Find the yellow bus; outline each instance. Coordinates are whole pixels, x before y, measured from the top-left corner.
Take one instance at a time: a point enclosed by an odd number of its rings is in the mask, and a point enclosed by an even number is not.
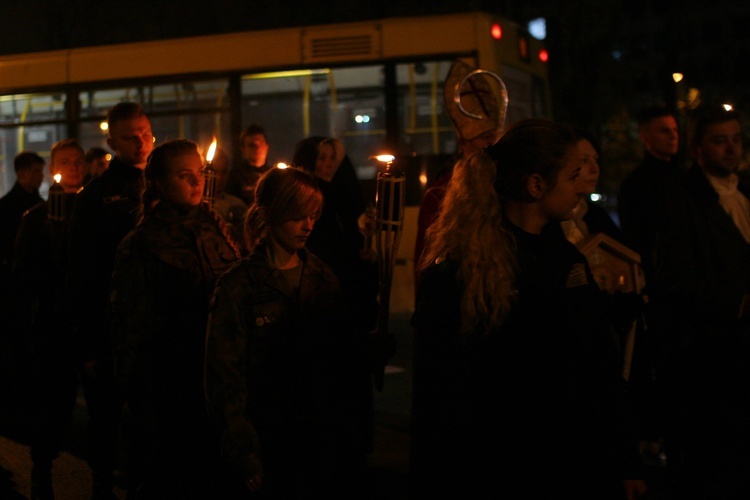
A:
[[[549,99],[545,48],[521,27],[499,17],[481,12],[437,16],[393,18],[365,22],[276,29],[5,56],[0,57],[0,196],[10,189],[15,179],[11,160],[21,150],[33,150],[45,156],[54,142],[65,137],[77,137],[85,149],[94,146],[106,147],[106,133],[101,126],[108,109],[124,99],[140,102],[149,114],[157,141],[184,136],[206,147],[214,136],[237,159],[240,130],[251,124],[261,125],[267,132],[271,161],[290,161],[296,142],[311,135],[339,137],[362,179],[375,174],[372,156],[387,149],[398,155],[423,156],[452,154],[456,147],[455,135],[443,107],[442,85],[451,63],[459,57],[471,65],[496,72],[504,79],[509,96],[508,122],[530,116],[549,116]]]

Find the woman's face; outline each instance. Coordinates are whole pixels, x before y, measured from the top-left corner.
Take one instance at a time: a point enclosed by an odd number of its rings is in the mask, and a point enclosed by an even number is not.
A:
[[[335,150],[333,144],[327,143],[322,143],[318,148],[318,155],[316,161],[314,173],[315,177],[328,182],[332,181],[338,167]]]
[[[580,182],[582,186],[582,190],[584,194],[589,194],[594,193],[597,185],[600,172],[598,162],[598,155],[592,144],[587,139],[581,139],[577,144],[577,148],[580,156],[581,166]]]
[[[203,173],[203,166],[201,157],[196,152],[182,154],[173,158],[169,162],[166,175],[158,182],[163,198],[175,205],[186,207],[200,204],[203,194],[205,180]]]
[[[539,200],[541,211],[547,222],[567,220],[573,216],[573,210],[579,203],[579,197],[582,193],[582,185],[579,180],[581,173],[581,159],[577,147],[571,146],[564,162],[564,166],[557,174],[555,184],[547,187]]]
[[[294,253],[304,247],[309,236],[319,215],[317,207],[307,213],[298,216],[281,224],[275,225],[269,227],[269,235],[281,248],[290,253]]]

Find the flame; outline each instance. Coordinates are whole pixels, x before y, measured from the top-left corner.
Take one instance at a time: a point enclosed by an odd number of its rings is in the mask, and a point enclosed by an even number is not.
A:
[[[62,178],[62,175],[59,173],[58,173],[53,176],[53,177],[56,183],[60,183]]]
[[[206,162],[211,163],[214,157],[217,145],[217,140],[215,136],[213,136],[213,140],[208,150],[206,157]]]
[[[395,156],[394,155],[386,154],[383,154],[375,156],[375,159],[381,162],[387,163],[391,163],[395,160]]]
[[[280,162],[276,164],[276,168],[283,169],[289,168],[288,167],[288,165],[286,163]]]

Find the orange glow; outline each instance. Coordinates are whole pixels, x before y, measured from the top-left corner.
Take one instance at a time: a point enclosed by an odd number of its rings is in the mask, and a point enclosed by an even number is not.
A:
[[[60,173],[56,174],[53,177],[56,183],[60,183],[62,177]]]
[[[395,156],[387,154],[381,154],[383,155],[379,155],[375,156],[375,159],[381,162],[387,163],[391,163],[395,160]]]
[[[287,169],[288,167],[288,165],[286,163],[280,162],[276,164],[276,168],[283,169]]]
[[[546,49],[541,49],[539,53],[539,57],[540,61],[545,63],[548,61],[549,57],[549,55]]]
[[[502,29],[499,23],[496,23],[492,25],[491,30],[491,34],[492,38],[496,40],[500,40],[502,37]]]

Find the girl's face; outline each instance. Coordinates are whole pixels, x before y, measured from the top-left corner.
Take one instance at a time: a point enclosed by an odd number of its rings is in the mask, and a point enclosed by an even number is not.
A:
[[[182,154],[171,159],[165,176],[157,182],[164,199],[177,206],[187,207],[199,205],[202,199],[205,181],[203,173],[203,166],[201,157],[196,153]]]
[[[597,185],[600,172],[598,161],[598,156],[595,149],[591,143],[585,139],[581,139],[577,144],[577,148],[580,156],[581,168],[580,181],[582,185],[582,190],[584,194],[589,194],[594,193]]]
[[[318,155],[316,161],[314,173],[315,177],[331,183],[338,167],[336,159],[336,153],[333,144],[329,143],[322,143],[318,148]]]
[[[275,225],[269,227],[269,235],[274,241],[277,244],[288,253],[294,253],[304,247],[309,236],[319,215],[319,211],[318,207],[314,207],[313,209],[281,224]]]
[[[579,197],[582,193],[582,184],[579,180],[581,173],[581,159],[577,147],[571,146],[564,162],[564,166],[557,174],[554,185],[546,187],[539,201],[542,212],[547,222],[567,220],[573,216],[573,210],[579,203]]]

